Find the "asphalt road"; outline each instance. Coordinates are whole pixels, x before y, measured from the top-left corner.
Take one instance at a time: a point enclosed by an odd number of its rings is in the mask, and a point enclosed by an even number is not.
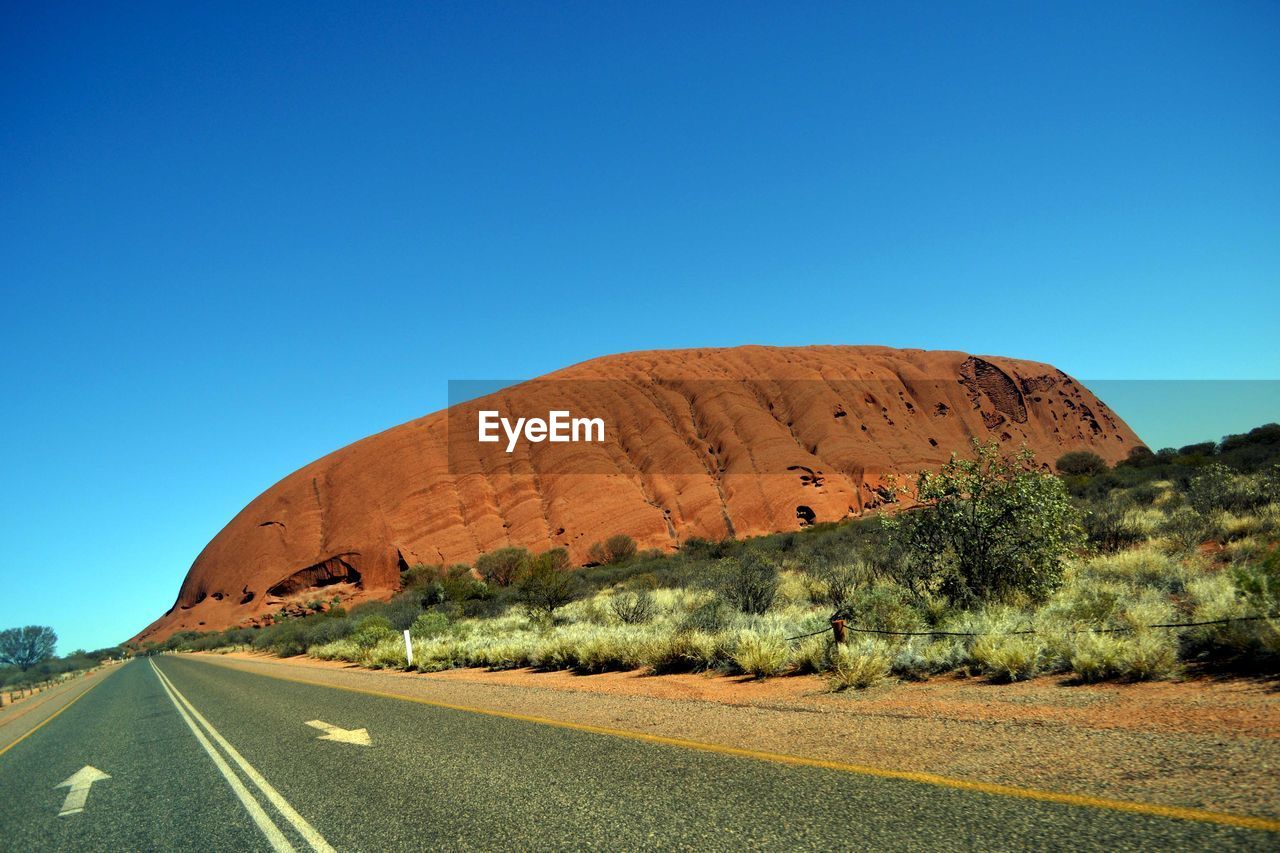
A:
[[[1024,850],[1279,849],[1280,833],[1205,822],[1042,801],[695,750],[437,707],[244,672],[177,655],[128,663],[0,755],[0,850],[208,850],[629,849]]]

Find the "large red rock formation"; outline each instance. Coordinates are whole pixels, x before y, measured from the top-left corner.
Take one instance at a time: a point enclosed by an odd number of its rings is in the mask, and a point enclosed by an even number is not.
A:
[[[536,550],[565,545],[576,562],[585,562],[589,544],[616,533],[631,534],[642,548],[674,549],[684,538],[746,537],[859,515],[879,507],[885,474],[909,475],[940,464],[975,438],[1031,447],[1046,463],[1073,449],[1090,449],[1111,462],[1124,458],[1139,439],[1108,407],[1070,377],[1047,364],[953,352],[861,347],[750,348],[642,352],[596,359],[399,426],[345,447],[287,476],[244,508],[196,557],[172,609],[138,637],[159,640],[178,630],[210,630],[249,622],[289,602],[342,593],[345,598],[384,597],[396,588],[400,569],[410,564],[471,562],[478,554],[512,544]],[[477,411],[494,408],[506,416],[545,417],[552,408],[605,420],[604,443],[521,444],[514,451],[477,441]]]

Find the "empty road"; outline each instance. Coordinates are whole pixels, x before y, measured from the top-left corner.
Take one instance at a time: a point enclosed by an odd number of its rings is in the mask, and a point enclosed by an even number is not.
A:
[[[20,736],[0,727],[0,850],[342,850],[643,848],[887,850],[1168,849],[1277,849],[1280,835],[1264,821],[1255,827],[1035,799],[851,772],[844,768],[792,763],[443,707],[235,670],[185,656],[168,655],[126,663]]]

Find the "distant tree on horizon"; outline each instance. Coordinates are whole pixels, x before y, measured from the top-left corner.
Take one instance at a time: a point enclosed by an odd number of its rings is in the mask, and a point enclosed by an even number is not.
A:
[[[25,671],[37,664],[53,657],[58,637],[52,628],[45,626],[27,626],[20,628],[11,628],[0,632],[0,663],[14,665]]]

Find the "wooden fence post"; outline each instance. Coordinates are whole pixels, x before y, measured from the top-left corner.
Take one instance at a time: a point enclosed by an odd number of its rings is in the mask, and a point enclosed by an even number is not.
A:
[[[843,619],[833,618],[831,622],[834,637],[834,641],[841,644],[845,642],[846,636],[845,622]]]

